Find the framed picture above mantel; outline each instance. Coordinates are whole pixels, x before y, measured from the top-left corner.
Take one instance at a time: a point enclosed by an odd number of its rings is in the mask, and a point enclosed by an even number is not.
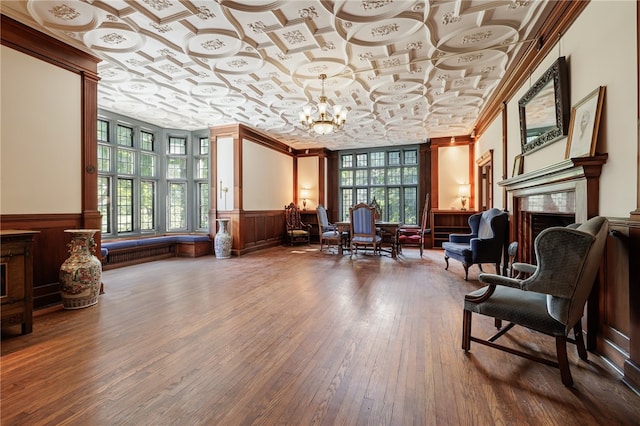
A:
[[[533,85],[518,102],[519,110],[522,155],[526,155],[551,143],[558,140],[567,135],[570,115],[568,70],[565,57],[559,57],[554,63]]]
[[[605,86],[600,86],[589,94],[572,108],[569,137],[568,138],[565,158],[589,157],[595,155],[601,113],[604,100]]]

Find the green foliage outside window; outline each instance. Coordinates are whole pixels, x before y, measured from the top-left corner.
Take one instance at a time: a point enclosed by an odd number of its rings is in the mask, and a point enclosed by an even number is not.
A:
[[[382,213],[380,220],[399,222],[407,224],[417,224],[418,210],[418,191],[419,177],[418,150],[413,146],[400,149],[396,148],[388,150],[375,149],[361,152],[344,152],[340,153],[339,181],[340,203],[339,210],[341,215],[340,220],[347,220],[349,207],[361,202],[370,204],[374,197],[380,206]]]

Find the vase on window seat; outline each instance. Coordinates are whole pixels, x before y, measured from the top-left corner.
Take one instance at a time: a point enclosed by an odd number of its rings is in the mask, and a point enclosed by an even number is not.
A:
[[[61,266],[59,274],[59,279],[61,287],[61,295],[64,309],[75,309],[87,307],[97,304],[100,290],[102,267],[100,260],[94,255],[95,247],[93,236],[99,229],[71,229],[63,231],[72,234],[72,241],[68,244],[69,250],[69,256]]]

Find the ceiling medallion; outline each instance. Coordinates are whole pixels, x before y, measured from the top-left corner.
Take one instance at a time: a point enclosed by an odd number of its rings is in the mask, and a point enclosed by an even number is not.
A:
[[[333,110],[334,114],[333,118],[327,111],[327,98],[325,95],[325,86],[326,74],[320,74],[319,78],[322,80],[322,86],[320,100],[318,107],[319,114],[317,119],[311,118],[311,107],[307,105],[300,114],[300,121],[303,127],[311,133],[314,132],[320,135],[325,135],[343,129],[346,120],[347,110],[338,105],[334,105]]]

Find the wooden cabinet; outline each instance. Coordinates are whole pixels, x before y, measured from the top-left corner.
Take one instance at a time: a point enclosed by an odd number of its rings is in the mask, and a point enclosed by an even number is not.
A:
[[[431,228],[432,248],[441,248],[443,242],[448,241],[450,233],[469,233],[470,229],[468,223],[468,217],[478,212],[475,211],[463,210],[431,210]]]
[[[0,288],[1,324],[2,328],[21,324],[23,334],[32,332],[32,310],[33,274],[33,241],[38,231],[10,230],[2,230],[0,234],[0,240],[1,260],[0,265],[1,283]]]

